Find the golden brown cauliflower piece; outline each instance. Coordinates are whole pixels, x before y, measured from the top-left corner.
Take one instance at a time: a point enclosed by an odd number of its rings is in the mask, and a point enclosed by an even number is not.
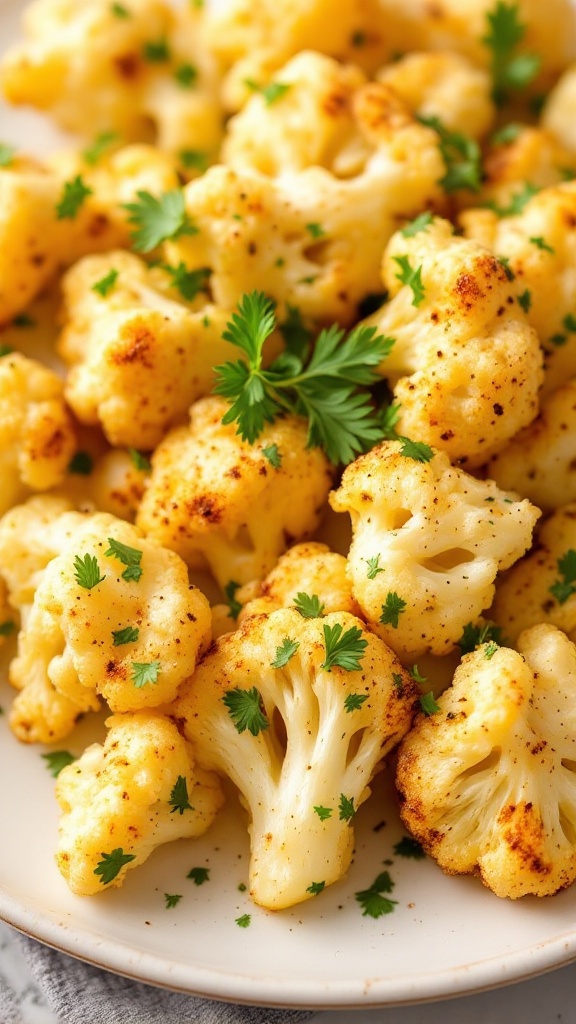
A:
[[[576,501],[576,378],[552,393],[542,404],[539,416],[510,441],[506,447],[489,461],[485,471],[500,487],[517,492],[531,501],[545,512],[550,512],[570,502]]]
[[[63,330],[58,343],[58,352],[70,368],[66,380],[66,397],[77,417],[84,423],[101,425],[112,445],[125,445],[150,450],[156,446],[170,427],[186,420],[189,407],[197,399],[210,391],[214,382],[214,366],[235,357],[233,346],[221,338],[230,315],[208,301],[203,291],[206,279],[201,270],[198,276],[199,295],[186,303],[173,284],[174,277],[160,267],[152,268],[131,253],[120,251],[101,256],[87,257],[72,267],[63,280]],[[103,295],[93,287],[115,273],[116,277]]]
[[[188,3],[182,12],[161,0],[130,0],[127,17],[116,14],[116,8],[105,0],[85,0],[80,6],[71,0],[36,0],[26,8],[24,16],[25,39],[4,56],[0,70],[0,84],[9,103],[26,104],[50,113],[60,126],[82,135],[113,132],[128,141],[154,141],[159,147],[175,151],[185,146],[215,152],[222,133],[222,115],[217,93],[218,80],[213,59],[199,41],[203,16]]]
[[[358,304],[370,293],[381,292],[380,267],[383,249],[398,223],[412,217],[424,207],[444,202],[439,182],[445,172],[436,132],[416,122],[390,88],[374,82],[358,92],[354,105],[355,130],[364,152],[349,176],[338,178],[330,167],[310,166],[270,179],[243,163],[248,158],[263,164],[258,155],[259,147],[241,150],[235,137],[242,167],[215,166],[185,188],[186,206],[199,231],[166,245],[169,262],[195,269],[208,266],[212,271],[210,285],[216,304],[233,310],[242,295],[258,287],[277,302],[279,315],[285,315],[287,306],[298,306],[303,316],[324,324],[335,320],[344,325],[356,321]],[[294,163],[308,153],[313,156],[314,147],[307,145],[305,128],[301,144],[287,117],[283,148],[295,152]],[[273,172],[277,165],[268,159],[266,169]],[[278,103],[289,102],[289,92]]]
[[[490,616],[502,627],[504,636],[513,644],[521,632],[539,623],[550,623],[562,630],[576,642],[576,546],[576,503],[570,503],[552,514],[539,529],[534,548],[506,574],[498,584]]]
[[[175,553],[142,536],[135,527],[106,513],[95,513],[73,532],[65,548],[45,569],[19,638],[18,654],[10,667],[9,679],[20,692],[11,707],[10,724],[17,737],[26,742],[52,742],[67,735],[81,713],[99,708],[101,695],[113,711],[122,712],[154,707],[173,700],[182,681],[193,672],[199,654],[210,642],[210,610],[205,596],[189,583],[186,565]]]
[[[255,902],[270,909],[281,909],[310,898],[317,891],[343,877],[350,862],[354,840],[353,814],[370,793],[369,786],[383,759],[410,727],[416,686],[383,642],[364,629],[364,622],[342,611],[320,618],[305,618],[293,609],[280,609],[269,614],[249,617],[236,632],[220,636],[171,710],[187,738],[193,742],[198,764],[232,778],[250,815],[250,894]],[[339,663],[333,648],[345,639],[354,643],[357,655]]]
[[[76,440],[73,422],[64,402],[62,382],[53,371],[39,363],[14,352],[10,352],[0,357],[0,515],[34,491],[47,490],[59,484],[64,478],[68,464],[76,448]]]
[[[481,138],[490,130],[495,118],[495,108],[491,96],[492,81],[487,71],[474,65],[471,61],[455,52],[421,53],[408,54],[381,69],[376,76],[377,80],[391,86],[412,113],[420,116],[439,118],[444,126],[450,131],[464,134],[472,138]]]
[[[447,454],[438,452],[427,462],[417,461],[403,453],[403,442],[387,441],[362,456],[345,469],[339,489],[329,497],[335,511],[351,513],[353,538],[348,558],[348,570],[354,596],[370,626],[407,664],[426,652],[441,656],[453,650],[462,634],[464,626],[492,604],[496,573],[517,561],[530,545],[532,531],[540,511],[512,494],[500,491],[492,481],[479,481],[450,464]]]
[[[498,256],[506,259],[509,276],[514,276],[511,286],[526,311],[527,319],[537,332],[544,348],[545,358],[544,394],[549,394],[576,374],[576,281],[573,270],[576,259],[576,183],[570,182],[543,190],[529,200],[519,214],[500,218],[491,210],[470,210],[460,216],[466,235],[491,249]]]
[[[397,433],[446,451],[451,460],[477,467],[492,453],[500,450],[513,435],[534,418],[538,410],[538,391],[542,378],[540,345],[537,337],[515,299],[515,287],[506,274],[504,266],[483,246],[454,236],[451,223],[437,218],[414,233],[411,227],[397,232],[391,239],[384,256],[383,279],[392,299],[364,321],[395,342],[381,369],[393,389],[395,401],[400,405]]]
[[[400,747],[396,782],[400,793],[402,819],[415,836],[448,874],[479,874],[483,882],[499,896],[515,899],[528,894],[548,896],[571,884],[576,877],[576,647],[560,630],[548,625],[537,625],[521,634],[517,652],[488,643],[465,657],[454,675],[453,686],[438,699],[439,712],[420,717]]]
[[[175,725],[159,714],[148,710],[112,716],[107,721],[108,732],[104,744],[90,745],[78,760],[61,771],[56,782],[56,795],[62,811],[56,861],[71,890],[78,895],[93,895],[105,889],[122,885],[128,871],[144,862],[157,846],[179,839],[198,837],[209,828],[224,800],[219,780],[215,775],[196,768],[191,745],[181,737]]]
[[[190,426],[173,429],[152,454],[152,471],[137,517],[137,524],[148,536],[180,554],[192,569],[209,569],[223,589],[230,580],[242,584],[261,578],[270,571],[291,542],[309,536],[317,528],[333,477],[333,469],[319,448],[306,448],[306,422],[290,415],[266,427],[255,446],[242,441],[231,424],[223,426],[222,419],[229,407],[225,400],[210,396],[198,402],[191,409]],[[280,466],[273,466],[265,452],[275,444]]]

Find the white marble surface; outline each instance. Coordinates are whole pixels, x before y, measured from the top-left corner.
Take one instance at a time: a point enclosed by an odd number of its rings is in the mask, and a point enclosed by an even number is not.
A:
[[[576,1024],[576,1012],[573,995],[576,990],[576,964],[528,981],[494,991],[432,1004],[371,1010],[333,1011],[318,1013],[312,1020],[312,1024],[424,1024],[480,1024]],[[13,930],[0,923],[0,973],[10,984],[16,993],[22,1017],[22,1024],[60,1024],[48,1008],[28,972],[26,964],[15,942]]]

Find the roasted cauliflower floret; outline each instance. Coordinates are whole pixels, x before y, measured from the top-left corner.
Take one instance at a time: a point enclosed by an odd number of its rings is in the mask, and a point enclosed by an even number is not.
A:
[[[490,606],[494,593],[494,582],[497,572],[510,566],[530,547],[532,531],[540,510],[497,488],[493,481],[479,481],[450,464],[446,454],[437,452],[429,462],[419,462],[403,454],[403,443],[388,441],[379,445],[346,468],[339,489],[329,497],[334,510],[351,513],[353,538],[347,562],[353,594],[370,626],[406,663],[427,652],[437,655],[447,654],[457,645],[465,625]]]
[[[537,337],[515,299],[515,284],[509,281],[504,267],[485,247],[454,236],[451,223],[437,218],[414,233],[411,227],[394,234],[384,254],[383,279],[392,299],[364,322],[395,341],[390,354],[382,365],[382,374],[388,379],[399,407],[398,433],[446,451],[451,460],[475,467],[494,452],[499,451],[514,434],[534,418],[538,410],[537,395],[542,378],[540,345]]]
[[[10,666],[9,679],[20,692],[11,707],[10,724],[17,737],[26,742],[51,742],[68,735],[80,713],[98,708],[102,696],[113,712],[135,711],[172,701],[182,681],[193,672],[199,653],[210,643],[210,610],[205,596],[189,583],[186,565],[175,553],[142,536],[135,527],[106,513],[95,513],[73,533],[67,546],[46,568],[34,596],[34,601],[19,637],[18,654]]]
[[[223,802],[221,786],[216,776],[196,768],[191,745],[181,737],[175,725],[159,714],[147,710],[110,717],[106,723],[108,731],[104,745],[92,744],[79,759],[61,771],[56,782],[56,795],[62,811],[56,861],[71,890],[78,895],[92,895],[111,887],[121,886],[128,871],[144,862],[157,846],[179,839],[198,837],[209,828]]]
[[[438,117],[447,129],[474,138],[481,138],[491,129],[495,116],[495,109],[491,96],[492,81],[487,71],[474,65],[471,61],[454,52],[434,53],[409,53],[381,69],[376,76],[378,80],[392,87],[413,114],[425,117]]]
[[[505,637],[514,644],[521,631],[539,623],[550,623],[562,630],[576,643],[576,503],[570,503],[552,514],[539,529],[534,548],[506,574],[497,586],[495,600],[489,615],[502,629]]]
[[[311,599],[317,598],[322,615],[342,611],[358,616],[359,608],[353,596],[351,584],[346,573],[346,560],[344,556],[332,551],[323,543],[309,542],[295,545],[284,554],[266,578],[253,589],[240,617],[257,612],[269,612],[276,609],[298,606],[303,595]],[[243,596],[242,591],[238,595],[240,602]]]
[[[352,815],[369,794],[369,785],[382,760],[409,728],[415,695],[414,684],[386,646],[364,628],[362,621],[344,612],[306,620],[293,608],[248,618],[238,631],[220,636],[171,712],[193,744],[199,765],[232,778],[249,812],[251,845],[250,894],[257,904],[278,910],[310,898],[313,893],[343,877],[349,865],[353,843]],[[335,644],[350,648],[347,659],[334,655]]]
[[[558,142],[576,157],[576,127],[573,114],[576,97],[576,64],[572,64],[564,73],[547,96],[541,115],[542,126],[553,135]]]
[[[7,583],[10,603],[20,610],[32,603],[36,589],[49,562],[59,554],[68,543],[73,532],[84,523],[85,517],[74,509],[73,501],[63,495],[47,494],[30,497],[24,504],[13,507],[0,520],[0,575]]]
[[[519,214],[500,218],[490,210],[469,210],[460,217],[466,235],[477,240],[507,261],[507,272],[513,279],[511,286],[526,311],[526,317],[538,334],[544,348],[545,370],[543,392],[548,395],[576,374],[576,280],[573,269],[576,258],[576,183],[570,182],[541,191],[530,199]]]
[[[27,7],[24,16],[25,41],[13,47],[4,57],[0,71],[0,82],[6,98],[13,104],[27,104],[50,113],[63,128],[83,135],[113,132],[128,141],[153,141],[161,148],[176,150],[186,146],[214,151],[221,139],[222,115],[217,93],[218,79],[211,55],[199,43],[202,16],[189,5],[183,13],[161,0],[130,0],[127,16],[120,16],[107,0],[86,0],[80,6],[71,0],[38,0]]]
[[[76,440],[73,422],[64,402],[62,382],[53,371],[39,363],[11,351],[0,358],[0,515],[34,491],[47,490],[59,484],[64,478],[68,464],[76,448]]]
[[[200,401],[191,408],[190,426],[177,428],[169,433],[152,454],[152,471],[137,517],[137,524],[150,537],[180,554],[192,569],[209,569],[223,589],[230,580],[241,585],[265,577],[291,542],[309,536],[317,528],[333,477],[333,469],[319,448],[306,448],[306,422],[290,415],[266,427],[255,446],[242,441],[235,431],[234,424],[223,425],[222,419],[229,407],[225,400],[211,397]],[[276,445],[278,467],[272,464],[265,452]]]
[[[58,345],[59,354],[70,367],[66,382],[66,397],[78,418],[85,423],[100,424],[112,445],[126,445],[150,450],[156,446],[170,427],[186,420],[190,404],[211,390],[214,382],[214,366],[234,357],[234,347],[222,339],[229,314],[211,304],[202,290],[207,278],[201,272],[197,275],[198,297],[194,297],[194,277],[190,279],[190,302],[186,303],[173,284],[174,276],[160,267],[151,269],[141,260],[127,252],[118,251],[102,256],[87,257],[72,267],[63,280],[64,307],[61,315],[64,326]],[[93,286],[107,280],[113,282],[102,293]]]
[[[369,152],[352,176],[339,178],[324,166],[309,166],[303,170],[287,171],[272,180],[250,168],[213,167],[185,188],[186,207],[199,231],[165,245],[170,264],[184,263],[191,270],[207,267],[212,271],[210,286],[216,304],[233,310],[242,295],[258,288],[274,299],[283,318],[289,306],[298,307],[303,316],[323,324],[336,320],[344,326],[357,320],[357,306],[368,293],[381,292],[380,267],[383,249],[399,222],[411,218],[424,207],[444,202],[439,182],[445,172],[436,132],[414,121],[390,88],[374,82],[359,92],[354,113],[361,128],[360,137]],[[298,137],[288,127],[284,147],[299,150]],[[278,103],[288,102],[289,92]]]
[[[527,498],[545,512],[550,512],[570,502],[576,501],[576,378],[554,392],[542,403],[539,416],[510,441],[506,448],[492,458],[487,466],[486,472],[500,487],[517,492]]]
[[[475,873],[500,897],[516,898],[529,894],[548,896],[570,885],[576,877],[576,778],[573,767],[576,760],[576,647],[562,632],[549,625],[538,625],[520,635],[518,652],[487,643],[465,657],[455,674],[453,686],[438,699],[439,712],[419,719],[400,747],[397,776],[402,819],[415,836],[448,874]]]
[[[59,265],[61,254],[60,232],[56,222],[55,209],[60,193],[60,183],[48,170],[35,161],[14,157],[7,165],[0,167],[0,326],[6,325],[14,315],[22,311],[50,280]]]

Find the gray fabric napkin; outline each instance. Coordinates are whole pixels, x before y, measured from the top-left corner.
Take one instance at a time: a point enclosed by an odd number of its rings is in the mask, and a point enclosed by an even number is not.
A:
[[[206,1000],[157,988],[129,980],[86,964],[23,936],[19,936],[19,942],[31,972],[51,1009],[62,1024],[295,1024],[309,1019],[315,1011],[299,1011],[246,1006]],[[0,978],[0,1024],[22,1024],[14,994]]]

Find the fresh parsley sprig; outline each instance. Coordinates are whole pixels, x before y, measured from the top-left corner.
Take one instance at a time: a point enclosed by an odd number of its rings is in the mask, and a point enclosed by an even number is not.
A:
[[[479,191],[482,181],[482,169],[481,150],[477,141],[462,133],[454,132],[447,128],[437,116],[419,116],[418,120],[423,124],[435,130],[439,137],[439,148],[446,167],[446,173],[439,183],[448,194],[462,189],[467,189],[475,192]]]
[[[183,190],[175,189],[156,197],[146,191],[137,191],[138,202],[124,203],[123,207],[128,213],[128,219],[135,229],[131,234],[133,247],[138,252],[150,252],[167,239],[176,239],[183,236],[196,234],[198,230],[187,214]]]
[[[325,671],[330,672],[333,667],[339,667],[346,671],[358,671],[361,667],[361,661],[369,642],[362,637],[362,630],[357,627],[353,626],[344,632],[341,623],[336,623],[332,626],[325,624],[323,628],[326,658],[320,667]]]
[[[267,424],[286,413],[292,413],[308,419],[308,445],[322,447],[332,463],[349,463],[360,452],[365,450],[381,439],[382,431],[367,388],[379,379],[377,368],[391,350],[394,340],[377,335],[376,328],[359,325],[348,336],[336,325],[321,331],[308,364],[292,351],[283,352],[266,370],[262,367],[263,345],[276,326],[273,304],[263,293],[256,291],[243,296],[223,335],[224,339],[239,347],[247,358],[234,363],[228,362],[216,368],[216,391],[232,404],[222,420],[226,424],[236,422],[242,439],[253,444]]]
[[[499,105],[504,104],[510,90],[519,90],[530,84],[537,75],[541,66],[541,59],[539,55],[530,53],[518,53],[517,48],[524,38],[526,31],[526,25],[520,21],[519,3],[497,0],[492,9],[486,13],[487,31],[482,41],[490,52],[494,101]]]

